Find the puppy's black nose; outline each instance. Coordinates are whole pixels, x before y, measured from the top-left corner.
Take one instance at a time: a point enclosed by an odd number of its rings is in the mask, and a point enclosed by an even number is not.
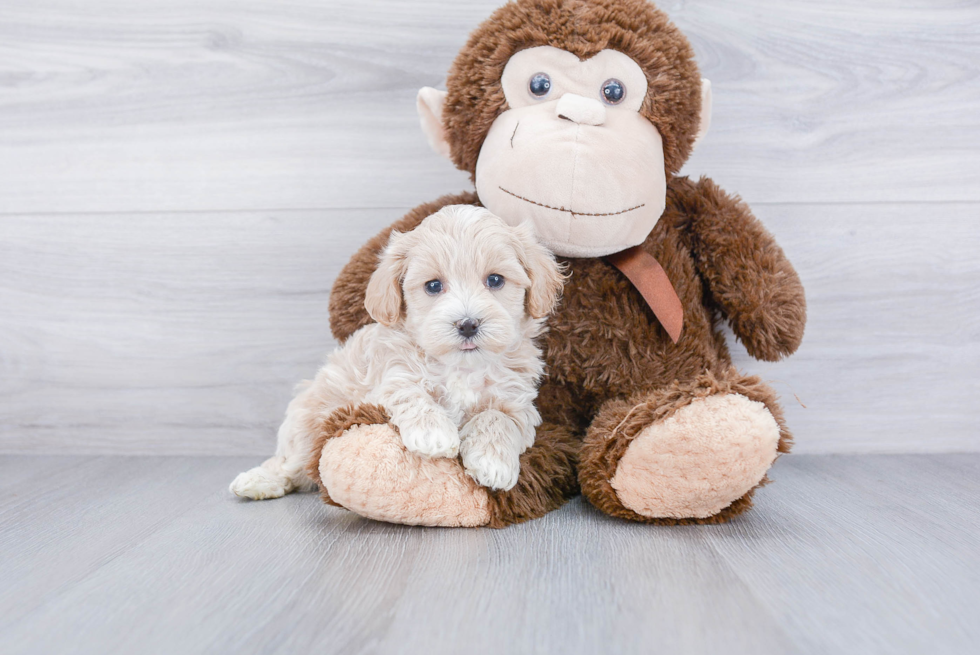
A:
[[[459,333],[465,338],[470,338],[477,334],[480,325],[479,321],[471,318],[470,318],[455,322],[455,325]]]

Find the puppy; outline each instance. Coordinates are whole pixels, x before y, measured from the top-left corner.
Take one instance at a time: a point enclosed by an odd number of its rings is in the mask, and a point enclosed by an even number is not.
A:
[[[484,487],[507,490],[517,484],[520,454],[532,445],[540,417],[534,404],[543,370],[541,353],[533,340],[544,331],[544,320],[558,300],[564,276],[552,254],[536,241],[529,223],[513,228],[483,208],[461,205],[446,207],[426,218],[413,232],[393,233],[367,288],[364,307],[376,322],[360,329],[347,340],[291,402],[279,431],[276,456],[235,478],[229,489],[238,496],[256,499],[276,498],[314,485],[303,470],[313,442],[325,419],[340,407],[365,403],[385,406],[407,450],[429,458],[461,456],[465,471]]]

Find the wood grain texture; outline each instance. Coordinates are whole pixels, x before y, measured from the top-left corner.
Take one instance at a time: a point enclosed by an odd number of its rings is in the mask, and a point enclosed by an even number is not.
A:
[[[777,463],[774,487],[761,491],[763,511],[747,513],[744,520],[732,525],[734,532],[712,532],[707,539],[729,565],[751,584],[760,601],[807,651],[816,653],[929,652],[967,653],[976,650],[977,622],[959,611],[975,605],[980,579],[976,566],[980,532],[980,460],[976,456],[946,455],[942,456],[841,456],[786,458]],[[805,605],[798,603],[802,594],[810,597]]]
[[[287,212],[254,214],[10,217],[0,220],[0,352],[0,437],[4,449],[26,452],[119,452],[132,454],[257,453],[266,451],[295,384],[312,375],[334,345],[329,333],[327,303],[331,283],[350,252],[400,213],[398,211]]]
[[[10,0],[0,10],[0,213],[243,210],[410,206],[466,186],[466,177],[428,150],[415,118],[414,97],[419,86],[440,84],[466,35],[500,3],[492,1],[390,0],[270,3],[257,0],[149,0],[137,3],[105,0],[81,4],[60,0]],[[980,62],[980,3],[963,0],[846,2],[700,0],[662,4],[693,42],[703,73],[714,82],[715,111],[712,133],[686,169],[692,174],[706,173],[752,202],[980,201]]]
[[[327,325],[327,301],[332,280],[350,252],[399,214],[400,210],[332,211],[111,216],[25,216],[0,219],[0,366],[0,453],[268,454],[294,384],[313,373],[334,344]],[[786,361],[770,365],[750,359],[739,344],[732,344],[738,366],[771,380],[782,396],[799,452],[878,452],[979,450],[980,328],[980,232],[975,227],[980,206],[971,204],[889,205],[766,205],[757,209],[800,272],[808,294],[809,322],[801,351]]]
[[[580,499],[543,519],[501,530],[442,530],[379,524],[322,504],[314,493],[257,503],[232,499],[223,487],[249,461],[241,458],[82,458],[73,472],[65,467],[72,458],[0,457],[0,471],[10,466],[42,475],[58,469],[43,488],[22,487],[18,510],[5,512],[0,531],[5,557],[0,560],[0,649],[5,653],[459,653],[539,652],[544,653],[824,653],[973,653],[980,631],[973,617],[980,587],[975,564],[980,541],[980,455],[917,456],[801,456],[780,459],[774,471],[775,484],[759,493],[757,509],[728,525],[661,528],[607,518]]]
[[[311,374],[333,344],[326,327],[326,300],[332,279],[348,252],[392,218],[386,210],[353,212],[141,217],[26,217],[1,223],[0,298],[11,311],[0,318],[4,447],[14,452],[41,452],[57,446],[75,452],[187,453],[264,453],[295,382]],[[764,207],[763,215],[799,267],[809,293],[811,320],[803,350],[791,360],[770,367],[742,358],[743,367],[785,380],[810,409],[787,403],[803,451],[919,448],[930,451],[978,445],[971,399],[976,396],[977,299],[980,268],[971,259],[980,242],[972,230],[956,230],[973,206],[949,209],[927,220],[945,227],[930,238],[908,238],[921,218],[918,211],[897,214],[894,208],[860,208],[863,228],[859,230],[846,207]],[[910,295],[889,294],[897,281],[922,287],[922,278],[930,278],[910,311]],[[948,416],[945,432],[922,438],[937,416]],[[894,252],[881,252],[882,244],[906,242]],[[962,301],[947,305],[946,293]],[[788,240],[783,227],[794,226]]]
[[[68,589],[122,553],[135,546],[206,498],[214,490],[206,474],[214,469],[214,463],[208,460],[112,457],[108,458],[47,457],[43,458],[5,458],[3,463],[33,475],[17,481],[16,485],[4,478],[0,509],[0,548],[4,552],[0,588],[0,606],[5,607],[0,619],[0,635],[10,630],[54,595]]]
[[[330,284],[344,261],[370,235],[418,202],[470,186],[466,178],[427,149],[413,112],[416,88],[439,84],[466,35],[497,3],[400,0],[264,3],[256,0],[122,1],[12,0],[0,7],[0,453],[266,454],[294,382],[312,373],[330,348],[326,303]],[[899,0],[866,3],[697,0],[663,5],[693,42],[704,74],[715,82],[713,130],[686,170],[708,174],[750,201],[798,266],[809,294],[810,320],[802,350],[788,362],[762,365],[735,348],[738,365],[771,379],[784,398],[800,452],[869,452],[977,450],[980,305],[976,253],[980,244],[980,63],[980,3],[942,0],[925,5]]]

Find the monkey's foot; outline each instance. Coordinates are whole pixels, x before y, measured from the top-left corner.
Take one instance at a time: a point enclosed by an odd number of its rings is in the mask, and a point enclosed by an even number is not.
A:
[[[406,450],[398,433],[388,424],[356,425],[337,438],[329,439],[324,445],[318,469],[322,486],[332,501],[367,518],[401,524],[456,527],[474,527],[488,524],[490,520],[487,491],[467,475],[457,459],[439,458],[428,459]]]
[[[780,429],[764,405],[735,394],[697,399],[662,422],[654,423],[641,431],[626,450],[610,483],[624,506],[643,516],[673,518],[707,518],[720,512],[760,483],[776,457]]]
[[[757,380],[742,379],[752,384],[711,380],[659,391],[640,399],[612,401],[600,411],[583,444],[580,482],[584,493],[593,504],[609,514],[634,520],[663,523],[704,523],[725,521],[751,507],[751,496],[754,489],[767,481],[766,476],[780,449],[781,437],[786,436],[782,450],[788,449],[789,434],[781,431],[781,424],[769,409],[775,395]]]
[[[577,491],[574,464],[577,443],[569,432],[555,426],[540,426],[537,443],[520,457],[521,469],[517,485],[506,491],[489,491],[467,474],[458,458],[427,458],[408,451],[396,429],[389,424],[383,408],[368,406],[340,409],[328,420],[311,456],[307,471],[319,485],[324,500],[371,519],[402,524],[453,527],[500,527],[538,517],[560,506]]]

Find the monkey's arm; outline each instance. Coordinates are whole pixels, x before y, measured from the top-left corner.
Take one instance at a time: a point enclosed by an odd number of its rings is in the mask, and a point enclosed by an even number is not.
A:
[[[796,351],[802,339],[806,320],[806,305],[803,287],[796,272],[773,237],[752,214],[747,205],[738,198],[727,194],[708,178],[702,178],[696,184],[685,179],[678,190],[689,221],[688,226],[697,267],[708,288],[713,299],[728,320],[735,334],[754,358],[773,362]]]
[[[379,255],[387,244],[392,230],[403,232],[412,230],[425,218],[447,205],[460,204],[479,205],[476,193],[465,192],[461,194],[444,196],[433,202],[423,204],[415,208],[395,223],[385,228],[371,239],[355,253],[337,277],[332,288],[329,302],[330,326],[332,334],[341,343],[360,328],[372,322],[364,306],[365,291],[370,277],[377,267]]]

